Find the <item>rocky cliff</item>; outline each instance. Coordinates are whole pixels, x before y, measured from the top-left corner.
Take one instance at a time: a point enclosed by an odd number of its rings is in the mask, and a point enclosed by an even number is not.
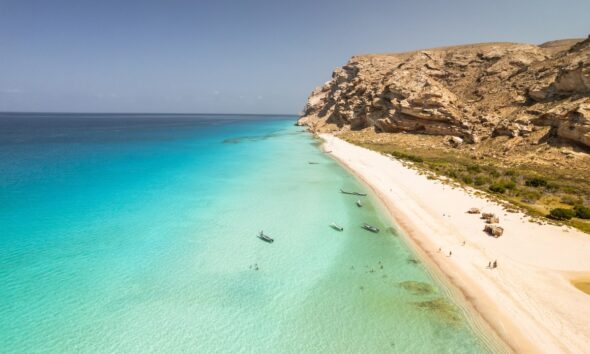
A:
[[[402,132],[449,136],[459,143],[463,140],[474,143],[500,136],[525,136],[542,127],[550,127],[548,137],[590,147],[590,37],[584,40],[562,40],[537,45],[506,43],[490,43],[440,48],[405,53],[353,56],[347,64],[335,70],[330,80],[312,92],[298,124],[308,126],[312,131],[358,130],[369,128],[381,132]]]

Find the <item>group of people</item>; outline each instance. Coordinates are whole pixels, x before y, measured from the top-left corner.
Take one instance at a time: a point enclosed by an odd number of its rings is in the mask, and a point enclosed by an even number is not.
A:
[[[494,269],[497,268],[497,260],[494,260],[492,263],[491,260],[488,264],[488,268],[490,269]]]

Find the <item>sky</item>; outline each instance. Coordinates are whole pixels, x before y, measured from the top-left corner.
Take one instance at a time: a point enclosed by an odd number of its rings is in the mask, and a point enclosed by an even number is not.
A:
[[[467,1],[303,0],[299,1],[243,0],[228,1],[132,0],[0,0],[0,111],[55,112],[222,113],[296,114],[301,111],[310,92],[329,79],[334,68],[343,65],[353,54],[395,52],[449,45],[496,41],[539,43],[555,39],[587,37],[590,32],[590,0],[505,0]]]

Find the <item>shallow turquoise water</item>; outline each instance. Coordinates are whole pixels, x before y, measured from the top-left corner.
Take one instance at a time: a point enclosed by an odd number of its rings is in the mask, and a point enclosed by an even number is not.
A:
[[[293,117],[179,116],[30,116],[0,117],[0,273],[0,344],[3,352],[331,352],[465,353],[490,352],[461,311],[422,266],[368,196],[360,210],[354,203],[358,197],[343,195],[338,189],[365,190],[357,181],[319,151],[316,140],[292,125]],[[381,227],[380,234],[370,234],[359,227],[364,221]],[[260,228],[277,240],[268,245],[255,237]],[[327,226],[334,220],[346,228],[339,234]],[[420,289],[400,286],[403,281],[420,281]]]

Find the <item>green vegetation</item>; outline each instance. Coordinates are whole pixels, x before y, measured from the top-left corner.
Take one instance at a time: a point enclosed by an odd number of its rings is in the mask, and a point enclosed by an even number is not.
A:
[[[582,205],[576,205],[573,210],[574,210],[576,217],[580,218],[581,219],[590,219],[590,208],[586,207]]]
[[[550,210],[549,217],[550,217],[557,220],[569,220],[576,216],[576,212],[571,209],[559,208],[555,208]]]
[[[547,180],[543,179],[545,178],[537,177],[533,177],[531,178],[526,180],[525,184],[526,186],[535,187],[546,187],[548,184]]]
[[[414,168],[431,172],[428,178],[446,177],[455,182],[490,193],[496,198],[506,201],[533,216],[550,218],[554,222],[565,224],[590,233],[590,181],[588,169],[584,165],[576,166],[563,165],[558,168],[551,164],[526,163],[521,160],[512,161],[510,156],[499,155],[475,156],[473,148],[465,149],[445,149],[436,144],[435,138],[400,135],[381,143],[372,143],[374,138],[364,133],[351,133],[341,136],[346,140],[369,149],[374,150],[411,163]],[[432,139],[427,143],[422,143],[426,139]]]

